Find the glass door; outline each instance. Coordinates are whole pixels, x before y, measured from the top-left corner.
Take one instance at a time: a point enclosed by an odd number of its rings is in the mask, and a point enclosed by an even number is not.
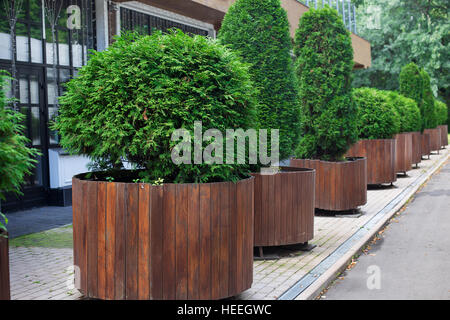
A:
[[[36,158],[37,162],[31,174],[26,177],[24,185],[22,189],[23,195],[19,196],[11,194],[8,194],[5,202],[3,202],[2,209],[6,211],[18,210],[35,206],[45,205],[47,200],[49,183],[48,164],[48,129],[47,125],[48,113],[46,106],[44,92],[44,68],[18,65],[17,68],[18,88],[17,93],[17,105],[21,113],[25,115],[25,122],[24,124],[26,128],[24,134],[29,138],[29,146],[38,150],[42,154]],[[3,66],[2,69],[7,69]]]

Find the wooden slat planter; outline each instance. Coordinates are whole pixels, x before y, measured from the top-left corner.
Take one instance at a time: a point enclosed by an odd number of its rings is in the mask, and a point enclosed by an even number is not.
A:
[[[74,263],[77,267],[75,275],[75,285],[85,296],[104,299],[218,299],[233,296],[249,288],[252,284],[253,270],[253,233],[254,177],[234,183],[230,182],[197,184],[165,184],[161,186],[146,184],[86,181],[77,176],[72,180],[73,208]]]
[[[425,129],[424,132],[430,135],[430,150],[433,151],[439,151],[441,147],[441,131],[439,128],[436,128],[432,129]]]
[[[441,147],[444,147],[448,145],[448,125],[441,125],[437,127],[440,129],[441,133]]]
[[[419,132],[408,132],[411,134],[412,142],[412,163],[416,165],[421,162],[422,158],[422,149],[421,151],[422,144],[422,140],[421,133]]]
[[[431,139],[430,134],[426,133],[422,133],[421,136],[421,150],[422,156],[429,156],[431,152]]]
[[[396,143],[394,139],[374,139],[372,140],[361,140],[352,146],[346,154],[349,157],[365,157],[367,160],[367,184],[370,185],[376,184],[391,183],[396,181],[397,177],[395,169],[396,151]]]
[[[256,173],[252,174],[255,178],[255,197],[254,230],[255,238],[254,246],[275,246],[309,242],[313,237],[314,208],[315,186],[315,173],[313,169],[299,168],[281,167],[281,172],[273,174],[266,174]]]
[[[336,162],[330,162],[318,160],[294,159],[290,159],[290,166],[304,168],[308,168],[315,169],[316,173],[315,208],[333,211],[343,211],[355,209],[359,206],[364,205],[367,201],[367,162],[365,158],[348,158],[348,161]]]
[[[400,133],[395,135],[396,145],[396,160],[395,164],[396,172],[401,172],[405,173],[412,169],[412,135],[409,133]]]
[[[10,300],[10,284],[9,261],[9,255],[8,238],[3,237],[2,235],[8,235],[7,233],[3,233],[0,230],[0,296],[0,300]]]

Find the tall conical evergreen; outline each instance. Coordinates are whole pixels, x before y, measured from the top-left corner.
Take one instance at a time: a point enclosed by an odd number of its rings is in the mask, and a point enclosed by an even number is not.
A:
[[[421,131],[425,128],[424,125],[424,119],[423,96],[423,91],[424,93],[423,84],[424,84],[420,69],[415,63],[409,63],[403,67],[400,73],[399,78],[399,90],[400,94],[415,101],[420,110],[422,120]]]
[[[299,132],[298,128],[299,114],[296,79],[291,55],[292,45],[289,33],[289,24],[286,11],[281,7],[280,0],[238,0],[230,7],[223,21],[218,37],[222,43],[239,52],[245,61],[251,65],[250,69],[254,83],[260,89],[260,105],[258,109],[258,126],[263,129],[280,129],[280,160],[293,154]]]
[[[302,135],[296,153],[296,157],[336,161],[341,160],[346,151],[357,139],[357,108],[352,98],[351,89],[351,78],[353,66],[353,50],[350,35],[337,11],[326,6],[322,9],[311,9],[302,16],[296,32],[294,50],[297,57],[296,70],[299,82],[299,99],[302,110]]]
[[[431,129],[436,128],[438,124],[437,121],[435,106],[435,100],[432,91],[430,82],[430,78],[427,72],[423,68],[421,71],[421,75],[423,83],[423,116],[422,114],[423,122],[423,129]]]

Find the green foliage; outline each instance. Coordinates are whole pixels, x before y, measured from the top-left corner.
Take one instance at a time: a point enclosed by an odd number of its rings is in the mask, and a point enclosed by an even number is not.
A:
[[[399,119],[399,132],[410,132],[421,131],[422,124],[422,120],[419,107],[415,101],[409,98],[405,97],[397,92],[393,91],[380,91],[385,95],[389,102],[390,109],[394,109],[397,111]]]
[[[353,90],[353,98],[358,108],[358,130],[360,139],[391,139],[393,135],[399,132],[399,124],[400,126],[399,116],[396,110],[389,102],[385,94],[374,88],[359,88]]]
[[[257,92],[250,78],[247,65],[243,64],[238,56],[214,40],[199,36],[190,37],[178,31],[167,34],[155,33],[149,36],[124,35],[105,51],[93,53],[87,65],[80,70],[78,77],[68,83],[66,92],[60,99],[60,114],[54,126],[61,135],[61,145],[72,153],[82,153],[103,164],[109,163],[120,169],[123,159],[135,164],[146,181],[157,181],[161,178],[166,182],[182,183],[187,182],[234,181],[248,175],[248,165],[224,164],[174,164],[171,158],[171,150],[180,142],[170,140],[175,129],[184,128],[190,131],[193,140],[194,121],[203,121],[203,132],[213,127],[225,133],[225,129],[241,128],[245,130],[254,125]],[[115,177],[112,172],[105,175]]]
[[[372,65],[369,69],[355,71],[354,87],[371,86],[379,89],[398,90],[398,84],[397,79],[402,67],[412,61],[423,67],[430,74],[432,90],[435,96],[440,95],[448,104],[450,97],[450,28],[449,20],[450,4],[449,0],[417,0],[413,1],[395,0],[361,0],[357,3],[358,31],[359,35],[371,42],[372,52]],[[373,22],[379,22],[377,27]]]
[[[291,54],[292,46],[289,31],[289,24],[286,11],[281,7],[280,0],[237,0],[229,9],[223,21],[218,37],[221,43],[228,45],[232,49],[238,51],[245,61],[249,63],[253,81],[260,91],[259,97],[258,120],[260,128],[275,129],[280,129],[280,158],[282,159],[293,154],[294,149],[297,142],[299,132],[298,125],[299,120],[298,91]]]
[[[435,100],[431,89],[430,82],[430,78],[427,72],[422,69],[421,74],[423,82],[423,94],[422,111],[423,129],[433,129],[438,125],[436,115],[435,106],[434,104]]]
[[[438,125],[446,125],[448,120],[448,110],[447,105],[443,102],[439,100],[436,99],[435,102],[436,114]]]
[[[295,37],[294,49],[297,57],[296,68],[299,81],[299,98],[302,111],[302,120],[301,127],[303,135],[296,150],[296,157],[336,161],[341,159],[350,146],[357,140],[357,108],[352,99],[351,88],[351,74],[353,67],[353,52],[350,35],[343,24],[342,19],[335,10],[325,6],[325,8],[316,10],[311,9],[302,16]]]
[[[11,192],[21,194],[20,188],[24,181],[24,177],[30,173],[36,162],[35,157],[39,154],[36,149],[27,147],[29,140],[22,134],[26,127],[22,124],[25,118],[23,114],[17,112],[7,107],[7,100],[4,92],[5,78],[5,74],[0,73],[0,165],[0,199],[4,199],[4,193]]]
[[[399,92],[404,96],[413,99],[417,104],[420,108],[422,104],[423,94],[423,80],[420,71],[419,67],[414,63],[409,63],[403,67],[400,73],[399,78]]]

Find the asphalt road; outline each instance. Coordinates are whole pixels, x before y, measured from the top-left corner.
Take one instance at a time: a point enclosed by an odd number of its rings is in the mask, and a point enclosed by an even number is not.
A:
[[[415,195],[413,200],[402,213],[395,218],[368,252],[362,254],[354,267],[343,274],[343,279],[338,279],[323,295],[322,299],[327,300],[366,299],[370,300],[389,299],[429,299],[450,300],[450,161],[448,160],[443,168],[430,179],[425,187]]]

